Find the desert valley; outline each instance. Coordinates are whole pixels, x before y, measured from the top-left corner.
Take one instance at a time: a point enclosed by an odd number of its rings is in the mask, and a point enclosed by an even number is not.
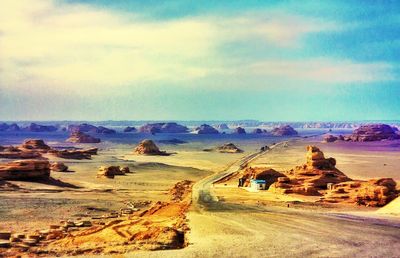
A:
[[[255,124],[231,122],[208,125],[190,126],[169,122],[127,126],[80,124],[1,124],[0,141],[0,193],[1,197],[0,252],[5,257],[24,256],[105,255],[202,257],[207,256],[283,256],[289,252],[294,256],[396,256],[400,246],[399,165],[400,139],[397,124],[364,124],[350,123],[346,126],[317,126],[313,123],[299,125],[259,123]]]

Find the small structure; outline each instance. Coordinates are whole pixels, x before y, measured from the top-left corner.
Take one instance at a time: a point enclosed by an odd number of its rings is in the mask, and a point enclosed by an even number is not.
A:
[[[266,182],[265,180],[253,179],[251,180],[250,181],[250,188],[253,190],[265,190],[266,188]]]

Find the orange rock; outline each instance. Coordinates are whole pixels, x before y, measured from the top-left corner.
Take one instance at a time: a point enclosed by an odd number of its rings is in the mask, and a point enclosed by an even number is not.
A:
[[[47,179],[50,175],[50,165],[49,161],[45,160],[20,160],[0,165],[0,179],[12,180],[25,179]]]

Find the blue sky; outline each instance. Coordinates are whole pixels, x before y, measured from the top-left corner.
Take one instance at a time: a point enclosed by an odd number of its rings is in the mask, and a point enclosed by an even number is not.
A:
[[[326,1],[174,1],[37,0],[33,6],[29,0],[4,0],[0,13],[0,120],[61,120],[65,119],[90,120],[213,120],[249,119],[289,121],[320,120],[330,121],[351,120],[392,120],[400,118],[400,87],[399,83],[400,41],[400,5],[394,1]]]

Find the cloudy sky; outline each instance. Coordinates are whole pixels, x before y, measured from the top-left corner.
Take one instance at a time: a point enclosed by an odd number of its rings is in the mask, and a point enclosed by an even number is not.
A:
[[[394,1],[324,1],[201,1],[173,0],[169,1],[87,0],[1,0],[0,13],[0,120],[155,120],[224,120],[249,119],[290,121],[311,120],[383,120],[400,119],[400,5]]]

